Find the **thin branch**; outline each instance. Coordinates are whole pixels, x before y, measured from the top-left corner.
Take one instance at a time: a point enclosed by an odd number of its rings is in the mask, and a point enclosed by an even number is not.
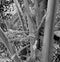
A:
[[[44,23],[45,23],[45,18],[46,20],[47,12],[42,18],[41,22],[37,29],[38,32],[39,30]]]
[[[29,33],[32,34],[33,34],[35,30],[34,31],[35,27],[35,26],[33,22],[32,15],[31,10],[30,12],[29,6],[27,0],[24,0],[24,4],[26,9],[26,11],[28,22]]]
[[[23,13],[18,2],[18,0],[14,0],[14,2],[16,5],[19,17],[19,19],[21,22],[24,30],[25,30],[24,21],[24,19],[23,21],[24,17]],[[23,18],[22,18],[22,17],[23,17]]]
[[[29,46],[30,46],[30,44],[24,47],[21,47],[21,49],[19,49],[18,53]]]

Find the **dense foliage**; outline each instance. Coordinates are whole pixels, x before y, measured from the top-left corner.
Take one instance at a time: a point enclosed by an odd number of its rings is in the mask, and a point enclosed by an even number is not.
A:
[[[40,62],[41,60],[42,55],[41,55],[43,43],[44,32],[46,17],[47,10],[47,6],[48,0],[0,0],[0,33],[2,33],[2,35],[0,35],[2,39],[2,41],[0,43],[0,54],[1,58],[4,58],[2,59],[7,58],[5,59],[6,61],[14,62],[14,61],[18,56],[17,62],[19,58],[21,62]],[[60,38],[58,35],[57,37],[55,33],[53,39],[54,40],[54,44],[53,47],[54,45],[53,52],[53,60],[51,61],[55,62],[59,62],[60,60],[60,44],[59,40],[60,42]],[[59,24],[60,19],[59,6],[58,9],[56,12],[56,20],[54,29],[55,27],[56,29],[54,30],[60,30],[60,22]],[[15,53],[17,56],[16,58],[14,55]],[[11,49],[13,51],[10,51],[10,47]],[[6,42],[3,41],[5,40]],[[13,60],[12,58],[13,56]],[[7,45],[8,44],[10,45]]]

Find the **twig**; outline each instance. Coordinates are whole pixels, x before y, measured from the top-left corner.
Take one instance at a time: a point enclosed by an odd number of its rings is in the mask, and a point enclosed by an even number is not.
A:
[[[25,30],[24,21],[22,19],[22,15],[24,20],[24,15],[22,11],[18,2],[18,0],[14,0],[14,2],[16,5],[18,11],[19,19],[21,22],[24,30]]]
[[[40,29],[43,24],[44,22],[45,24],[45,18],[46,20],[47,12],[43,17],[41,22],[37,29],[37,31]]]
[[[19,49],[18,53],[27,47],[31,45],[30,44],[24,47],[21,47],[21,49]]]

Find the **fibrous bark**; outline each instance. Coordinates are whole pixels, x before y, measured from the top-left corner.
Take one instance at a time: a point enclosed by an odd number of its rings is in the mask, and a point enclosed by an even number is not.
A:
[[[55,13],[56,1],[57,0],[48,0],[48,2],[47,15],[45,25],[44,40],[43,41],[42,54],[42,58],[41,62],[52,62],[52,55],[53,43],[53,31],[54,23],[54,19],[55,15],[54,17]]]

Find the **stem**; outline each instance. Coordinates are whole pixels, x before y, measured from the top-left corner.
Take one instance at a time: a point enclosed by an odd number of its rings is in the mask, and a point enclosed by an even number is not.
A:
[[[14,0],[15,5],[16,5],[19,17],[19,21],[21,21],[23,28],[23,30],[26,30],[24,24],[24,20],[23,19],[24,19],[24,15],[22,11],[18,2],[18,0]],[[23,18],[22,17],[23,15]]]
[[[53,54],[52,56],[53,44],[53,34],[54,22],[55,13],[56,5],[56,0],[48,0],[48,4],[47,13],[48,13],[46,19],[45,28],[44,37],[42,51],[42,58],[41,62],[52,62],[52,58]]]

